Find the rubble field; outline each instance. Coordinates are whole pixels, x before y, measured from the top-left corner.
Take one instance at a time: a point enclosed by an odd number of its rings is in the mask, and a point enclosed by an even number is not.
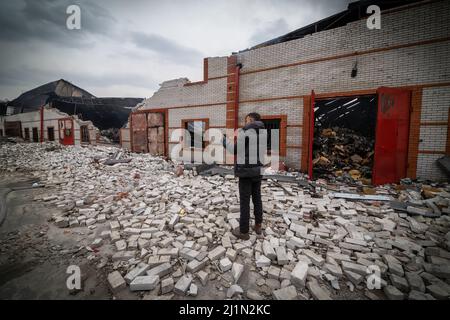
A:
[[[360,184],[331,184],[324,180],[306,182],[301,174],[283,173],[293,178],[291,182],[264,180],[262,190],[264,211],[263,236],[257,236],[253,231],[249,241],[238,240],[230,232],[239,225],[239,203],[237,179],[230,175],[197,176],[193,170],[176,173],[178,164],[145,154],[132,154],[111,146],[61,147],[46,143],[0,144],[0,179],[18,172],[40,180],[35,186],[45,186],[33,201],[60,210],[52,218],[51,223],[65,230],[70,238],[71,232],[84,235],[80,243],[88,253],[87,260],[105,273],[112,294],[115,298],[123,291],[129,291],[144,299],[321,299],[408,299],[419,300],[450,299],[450,186],[444,184],[417,182],[406,179],[400,184],[371,187]]]

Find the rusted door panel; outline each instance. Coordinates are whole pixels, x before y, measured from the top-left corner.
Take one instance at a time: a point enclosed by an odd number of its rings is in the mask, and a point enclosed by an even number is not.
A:
[[[6,121],[4,122],[5,128],[5,136],[16,137],[22,137],[22,129],[21,122],[19,121]]]
[[[147,134],[147,115],[144,113],[131,114],[132,118],[132,142],[133,140],[132,146],[133,152],[148,152],[148,148],[147,143],[148,139]]]
[[[406,177],[409,130],[410,104],[410,91],[399,89],[382,87],[378,89],[378,109],[376,130],[375,149],[373,173],[372,183],[376,185],[397,182],[402,178]]]
[[[59,119],[58,121],[59,135],[59,139],[61,144],[66,145],[74,145],[74,135],[73,120],[71,119]]]
[[[152,112],[147,115],[148,125],[148,149],[150,154],[155,155],[161,155],[161,156],[165,154],[165,138],[164,117],[164,113],[156,112]]]

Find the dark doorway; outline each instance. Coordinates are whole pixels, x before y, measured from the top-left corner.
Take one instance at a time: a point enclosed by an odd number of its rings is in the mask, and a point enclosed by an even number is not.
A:
[[[82,126],[80,126],[81,138],[81,142],[84,143],[89,143],[90,141],[89,137],[89,133],[88,126],[84,125]]]
[[[39,142],[38,129],[39,128],[35,127],[33,129],[32,127],[33,138],[33,142]]]
[[[322,178],[342,179],[347,181],[362,180],[366,183],[371,183],[374,157],[375,133],[377,118],[377,95],[342,97],[316,100],[314,106],[314,130],[313,153],[313,178]]]
[[[54,131],[54,127],[47,127],[48,141],[54,141],[55,139]]]
[[[25,128],[24,130],[25,138],[24,137],[25,141],[30,141],[30,133],[29,128]]]
[[[267,131],[267,149],[269,154],[270,154],[272,147],[272,142],[271,138],[272,138],[271,130],[280,130],[281,126],[281,119],[263,119],[261,120],[264,124],[265,128]],[[278,145],[280,148],[280,141],[278,142],[279,144]],[[280,140],[281,136],[279,133],[279,138]]]

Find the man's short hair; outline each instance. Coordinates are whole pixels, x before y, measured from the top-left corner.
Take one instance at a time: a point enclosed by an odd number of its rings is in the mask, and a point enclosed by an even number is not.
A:
[[[251,118],[255,121],[260,121],[261,119],[261,117],[259,113],[253,112],[254,113],[250,113],[245,117],[249,117]]]

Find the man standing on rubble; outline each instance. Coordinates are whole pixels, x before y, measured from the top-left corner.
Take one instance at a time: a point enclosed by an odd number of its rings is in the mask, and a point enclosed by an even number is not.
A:
[[[233,150],[236,157],[234,171],[236,177],[239,177],[240,216],[240,225],[238,229],[232,230],[233,235],[240,239],[245,240],[249,240],[250,198],[251,196],[254,207],[255,223],[254,229],[257,235],[262,234],[262,228],[263,212],[261,196],[261,187],[262,175],[261,171],[263,166],[260,160],[259,140],[260,136],[260,130],[264,129],[264,125],[261,120],[261,116],[257,113],[249,113],[245,119],[245,126],[237,133],[237,142],[232,149],[231,145],[234,144],[224,139],[224,145],[229,150]]]

